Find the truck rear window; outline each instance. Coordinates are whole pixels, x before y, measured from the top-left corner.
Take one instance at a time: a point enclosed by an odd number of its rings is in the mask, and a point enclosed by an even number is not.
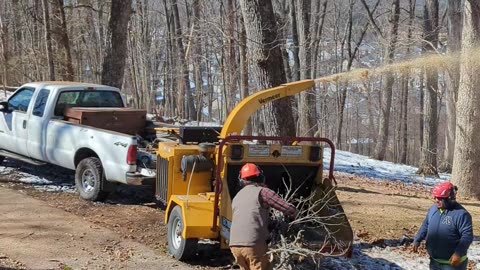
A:
[[[124,105],[121,96],[118,92],[112,91],[89,91],[81,90],[77,91],[67,91],[60,93],[55,107],[54,114],[56,116],[63,116],[65,108],[74,107],[124,107]]]

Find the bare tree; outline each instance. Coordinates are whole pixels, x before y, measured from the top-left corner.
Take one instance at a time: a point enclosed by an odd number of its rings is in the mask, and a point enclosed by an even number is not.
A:
[[[378,140],[375,149],[374,158],[381,160],[385,159],[389,133],[390,112],[392,100],[392,90],[394,82],[394,74],[390,71],[386,76],[384,91],[382,93],[381,114],[379,128]],[[391,64],[394,59],[394,55],[398,37],[398,29],[400,14],[400,4],[399,0],[392,0],[391,3],[390,26],[389,33],[389,38],[385,54],[385,60],[386,64]],[[371,20],[372,25],[377,29],[375,22]],[[367,13],[371,14],[371,12],[367,9]],[[362,1],[366,7],[365,0]],[[373,17],[370,14],[369,18]]]
[[[473,57],[480,44],[480,0],[466,0],[464,7],[464,22],[462,34],[462,52],[460,68],[460,77],[457,106],[457,122],[453,168],[452,182],[458,185],[460,193],[465,196],[472,197],[476,199],[480,199],[480,186],[478,183],[478,177],[480,173],[480,144],[478,140],[478,134],[480,134],[480,118],[476,117],[476,112],[480,111],[480,93],[478,89],[480,86],[480,67],[478,64],[478,57]]]
[[[240,16],[239,20],[240,26],[239,44],[240,54],[240,72],[241,76],[240,83],[240,95],[242,100],[249,96],[249,87],[248,82],[249,78],[248,69],[247,46],[247,38],[243,18]],[[244,135],[252,135],[252,125],[250,119],[246,125],[244,129]]]
[[[456,114],[456,106],[458,87],[460,76],[460,68],[458,62],[453,62],[446,71],[446,108],[447,112],[446,116],[447,120],[447,126],[445,134],[445,145],[442,164],[439,166],[439,170],[443,172],[451,172],[452,167],[455,144]],[[455,56],[461,49],[462,25],[462,5],[461,1],[449,0],[447,9],[448,13],[448,52]]]
[[[231,0],[227,0],[227,40],[227,62],[228,80],[227,113],[229,113],[234,108],[236,104],[237,84],[237,78],[236,74],[237,70],[236,51],[235,35],[236,31],[235,29],[236,23],[236,15],[237,17],[235,2],[237,1]]]
[[[300,80],[311,79],[311,63],[312,59],[311,50],[311,32],[310,27],[311,20],[310,16],[312,3],[311,0],[297,0],[294,7],[295,9],[299,45],[300,75]],[[315,124],[313,118],[316,114],[314,102],[314,95],[310,91],[306,92],[305,91],[300,94],[298,105],[299,123],[298,132],[300,136],[306,136],[311,137],[314,133],[314,128]]]
[[[249,43],[250,53],[252,62],[255,68],[255,78],[259,89],[264,89],[278,86],[286,82],[286,77],[285,70],[283,66],[282,56],[277,37],[278,30],[277,29],[271,0],[262,1],[262,3],[256,1],[246,0],[240,0],[247,36]],[[295,127],[291,105],[291,98],[284,98],[267,105],[261,112],[266,135],[295,136]]]
[[[132,11],[132,0],[118,0],[116,1],[112,1],[111,8],[111,12],[109,22],[109,39],[107,43],[107,48],[102,70],[102,84],[114,86],[120,88],[122,88],[125,67],[127,52],[127,44],[128,26]]]
[[[312,71],[313,73],[312,77],[317,77],[319,72],[318,73],[318,68],[320,48],[320,43],[323,33],[329,0],[324,0],[323,3],[317,2],[316,4],[317,10],[316,14],[318,14],[315,19],[314,28],[314,32],[312,33],[313,37],[312,39],[313,61]],[[321,13],[319,14],[320,7],[322,7]]]
[[[347,62],[345,69],[346,73],[347,72],[351,71],[353,64],[366,33],[369,28],[370,22],[368,21],[363,26],[357,41],[354,40],[354,21],[353,19],[354,9],[356,2],[355,0],[350,0],[349,2],[348,21],[346,29],[344,38],[345,42],[343,42],[346,46],[346,52],[347,56],[345,57]],[[345,104],[346,104],[348,88],[349,88],[347,81],[345,84],[341,86],[339,101],[338,106],[338,121],[336,137],[336,144],[338,148],[342,149],[342,135],[344,116]],[[377,1],[371,12],[375,12],[380,2],[381,1]]]
[[[411,80],[409,72],[405,71],[403,74],[402,83],[402,96],[401,125],[401,135],[398,137],[401,137],[400,155],[399,162],[405,164],[407,163],[408,139],[408,115],[409,93],[409,89]],[[411,54],[413,27],[415,16],[416,4],[416,0],[409,0],[409,14],[407,36],[407,57]]]
[[[200,34],[201,30],[200,26],[202,18],[203,11],[203,6],[200,0],[195,0],[192,2],[193,16],[192,28],[196,38],[190,37],[194,40],[192,45],[194,54],[193,58],[194,78],[197,96],[197,102],[196,100],[197,108],[197,121],[202,121],[203,116],[202,111],[206,94],[202,76],[204,69],[202,63],[202,58],[203,54],[202,49],[202,43],[203,39]]]
[[[424,116],[423,141],[421,151],[421,159],[418,174],[429,175],[438,175],[437,168],[437,140],[438,136],[437,132],[438,126],[438,106],[437,102],[438,80],[438,69],[433,65],[426,68],[426,82],[425,89],[424,112]],[[425,2],[424,13],[424,35],[425,43],[424,50],[431,53],[437,50],[439,30],[439,26],[438,22],[439,6],[438,0],[428,0]]]
[[[292,81],[296,81],[300,80],[300,68],[299,47],[299,38],[297,24],[297,18],[295,5],[295,0],[290,0],[290,18],[291,26],[292,48],[293,63],[292,72]]]
[[[277,0],[273,2],[274,10],[276,14],[278,22],[277,23],[279,26],[279,31],[281,35],[280,39],[283,41],[281,43],[282,59],[284,63],[285,72],[287,77],[287,82],[292,82],[292,70],[290,66],[290,51],[292,47],[290,45],[290,39],[291,35],[290,34],[292,29],[289,26],[291,22],[289,14],[290,10],[288,0]]]
[[[49,79],[53,81],[55,80],[55,69],[53,55],[52,39],[51,34],[50,24],[49,7],[48,0],[42,0],[43,6],[43,14],[45,34],[46,48],[46,52],[48,61]]]
[[[182,118],[195,119],[196,115],[196,111],[193,102],[193,97],[191,91],[189,76],[189,71],[187,63],[185,49],[183,43],[183,38],[181,22],[180,14],[179,13],[177,0],[171,0],[171,8],[173,16],[174,23],[173,24],[175,31],[175,42],[177,54],[176,55],[178,63],[180,70],[181,78],[178,82],[178,87],[180,90],[178,93],[178,103],[179,114]]]
[[[3,73],[2,80],[4,91],[5,91],[6,86],[10,83],[9,69],[10,53],[10,49],[8,39],[9,34],[8,31],[8,27],[4,19],[4,15],[0,10],[0,43],[2,51],[2,59]],[[4,2],[3,5],[2,10],[5,10],[6,5]]]
[[[169,0],[164,0],[163,3],[164,8],[165,20],[167,31],[166,54],[168,70],[165,68],[164,75],[164,89],[165,107],[165,111],[164,115],[167,116],[182,115],[184,107],[177,105],[177,100],[175,97],[174,90],[177,84],[176,81],[176,76],[173,74],[177,65],[177,58],[175,54],[175,30],[174,23],[173,14],[170,8]],[[178,94],[182,99],[183,102],[184,92],[181,96],[179,92]],[[177,111],[181,109],[181,112]]]
[[[58,61],[60,68],[61,66],[60,74],[63,80],[72,81],[74,80],[74,72],[71,53],[70,45],[70,41],[68,35],[66,17],[65,18],[64,1],[62,0],[54,0],[53,2],[52,9],[54,10],[53,14],[54,16],[52,20],[53,27],[52,28],[56,42],[60,48],[56,54]]]

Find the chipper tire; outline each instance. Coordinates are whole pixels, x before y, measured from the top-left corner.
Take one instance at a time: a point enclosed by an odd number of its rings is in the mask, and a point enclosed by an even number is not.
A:
[[[182,236],[182,232],[185,224],[183,219],[181,206],[176,205],[172,210],[169,216],[168,225],[168,230],[167,234],[168,238],[168,247],[170,254],[174,256],[177,259],[181,261],[187,260],[191,258],[196,255],[198,243],[198,239],[184,239]]]
[[[99,201],[103,200],[108,196],[108,192],[104,191],[103,188],[105,180],[104,174],[103,167],[99,159],[95,157],[89,157],[81,160],[76,169],[75,178],[76,189],[79,193],[81,198],[91,201]]]

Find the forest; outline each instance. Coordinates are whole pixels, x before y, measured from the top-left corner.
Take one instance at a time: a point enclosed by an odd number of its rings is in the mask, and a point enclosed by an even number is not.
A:
[[[318,82],[314,88],[294,98],[276,101],[255,115],[244,129],[245,134],[316,136],[331,138],[338,148],[384,160],[418,166],[421,175],[436,175],[440,172],[453,172],[452,181],[458,185],[463,195],[480,198],[480,186],[474,184],[480,172],[480,145],[476,139],[480,126],[478,111],[480,107],[477,49],[480,38],[480,0],[253,0],[29,0],[0,0],[0,84],[4,91],[10,91],[25,83],[33,81],[78,81],[104,84],[119,87],[132,107],[146,109],[160,121],[193,122],[214,122],[221,125],[233,108],[245,97],[260,90],[303,79],[336,78]],[[341,76],[356,70],[373,70],[366,76]],[[388,66],[385,72],[374,72]]]

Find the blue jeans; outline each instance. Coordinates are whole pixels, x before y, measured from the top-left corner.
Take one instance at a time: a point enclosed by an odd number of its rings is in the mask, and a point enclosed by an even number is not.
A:
[[[430,261],[430,270],[466,270],[467,268],[468,263],[468,259],[463,262],[460,266],[456,267],[450,266],[452,265],[442,264],[438,263],[438,262],[431,258]]]

